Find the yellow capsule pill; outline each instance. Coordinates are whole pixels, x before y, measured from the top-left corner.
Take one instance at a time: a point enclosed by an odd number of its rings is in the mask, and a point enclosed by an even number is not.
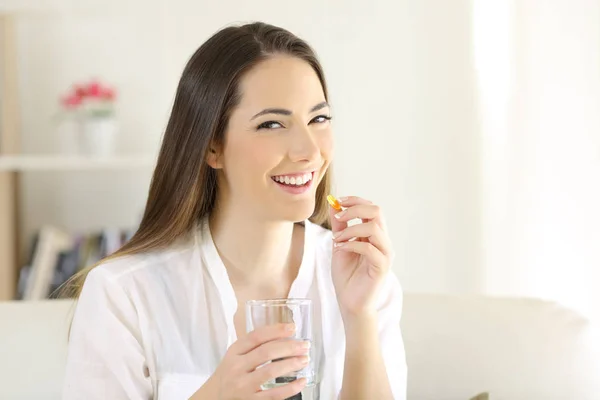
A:
[[[342,208],[340,204],[336,198],[332,195],[331,194],[327,196],[327,200],[331,206],[332,207],[337,210],[341,212]]]

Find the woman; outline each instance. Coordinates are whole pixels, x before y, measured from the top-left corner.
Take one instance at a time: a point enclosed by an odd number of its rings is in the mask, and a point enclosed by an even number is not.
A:
[[[288,398],[355,399],[405,399],[406,367],[400,329],[401,289],[390,269],[392,250],[379,207],[355,196],[340,201],[345,211],[338,212],[327,205],[333,144],[326,87],[322,69],[309,45],[287,31],[261,22],[220,30],[197,50],[183,71],[155,170],[143,219],[135,236],[122,249],[86,274],[79,275],[71,283],[79,300],[71,328],[65,390],[67,399],[284,399]],[[245,333],[244,303],[251,299],[289,297],[312,298],[318,317],[313,352],[319,356],[319,385],[307,389],[303,378],[277,388],[260,391],[263,382],[301,368],[307,361],[307,349],[298,341],[283,340],[292,333],[283,326],[272,326]],[[259,369],[255,368],[272,359],[285,359]],[[348,226],[348,221],[359,218],[364,223]]]

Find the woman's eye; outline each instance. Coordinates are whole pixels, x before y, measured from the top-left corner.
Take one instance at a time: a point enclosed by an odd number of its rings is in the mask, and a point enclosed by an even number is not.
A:
[[[279,122],[273,121],[268,121],[261,123],[257,128],[257,130],[264,129],[276,129],[284,127]]]
[[[329,121],[333,118],[331,116],[323,115],[319,115],[311,120],[310,123],[324,123]]]

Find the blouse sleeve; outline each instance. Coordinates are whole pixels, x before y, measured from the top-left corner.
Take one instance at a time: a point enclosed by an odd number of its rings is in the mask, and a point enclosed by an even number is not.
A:
[[[86,278],[73,318],[69,341],[66,372],[62,399],[135,399],[152,399],[152,387],[147,368],[136,311],[131,299],[123,288],[110,273],[99,267],[92,270]]]
[[[400,327],[400,321],[402,312],[403,296],[402,290],[396,275],[391,271],[382,291],[382,296],[379,311],[379,332],[381,349],[388,376],[393,395],[395,400],[405,400],[407,396],[407,370],[405,350]]]

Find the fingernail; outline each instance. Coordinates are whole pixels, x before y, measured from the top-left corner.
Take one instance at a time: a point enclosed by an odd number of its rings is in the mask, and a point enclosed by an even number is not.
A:
[[[337,200],[340,202],[344,202],[349,199],[348,198],[348,197],[341,197]]]
[[[344,216],[346,212],[345,210],[343,211],[342,211],[338,213],[334,214],[334,216],[337,220],[338,219]]]
[[[300,363],[301,365],[305,365],[309,363],[309,358],[308,356],[304,356],[300,358]]]
[[[286,324],[285,326],[285,330],[291,332],[295,331],[295,324],[291,323],[290,324]]]
[[[334,232],[333,238],[336,239],[340,237],[342,233],[342,231],[340,231],[335,233]]]
[[[304,341],[302,344],[302,348],[306,349],[310,349],[311,345],[311,342],[309,341]]]
[[[334,242],[334,247],[341,247],[345,245],[347,243],[345,242],[336,242],[335,244]]]

